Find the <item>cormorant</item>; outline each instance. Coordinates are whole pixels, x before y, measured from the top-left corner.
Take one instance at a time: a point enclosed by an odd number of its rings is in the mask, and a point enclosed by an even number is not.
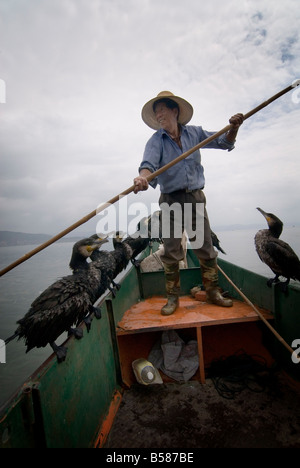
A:
[[[282,287],[283,291],[287,291],[287,287],[291,279],[300,281],[300,262],[298,257],[291,247],[285,242],[279,239],[283,228],[283,224],[281,220],[273,214],[267,213],[260,208],[257,208],[267,221],[269,229],[259,230],[255,236],[255,245],[258,255],[262,262],[268,265],[275,275],[275,278],[268,280],[268,286],[270,286],[274,283],[279,281],[279,277],[282,276],[286,278],[286,282],[282,283]]]
[[[94,235],[88,238],[83,239],[74,244],[72,255],[69,265],[74,274],[80,272],[78,271],[86,270],[90,267],[90,263],[87,262],[87,259],[92,255],[94,251],[100,248],[103,244],[108,242],[107,236],[100,236]],[[92,312],[98,320],[101,318],[101,309],[94,306],[89,315],[88,315],[83,319],[86,325],[88,331],[90,330],[92,318]],[[97,300],[99,296],[97,296],[95,300]],[[81,334],[82,332],[81,328],[80,330]],[[72,332],[72,328],[70,331]]]
[[[103,244],[103,239],[95,239],[89,238],[78,242],[74,245],[73,250],[72,259],[76,258],[76,264],[82,266],[71,275],[63,277],[55,282],[50,286],[35,299],[30,308],[23,318],[17,321],[18,327],[13,336],[9,337],[5,342],[7,344],[15,338],[24,338],[27,348],[26,353],[35,347],[44,347],[49,343],[57,357],[59,363],[65,359],[67,350],[64,346],[57,346],[55,341],[64,331],[73,332],[77,338],[81,337],[77,329],[72,329],[73,323],[77,326],[94,311],[93,305],[96,300],[95,296],[101,282],[101,271],[95,267],[92,262],[88,263],[85,260],[92,254],[93,250],[97,249]]]
[[[91,256],[91,260],[97,264],[97,267],[101,269],[103,278],[107,278],[107,287],[115,296],[115,289],[119,289],[119,285],[114,282],[114,280],[119,273],[126,268],[130,260],[133,260],[135,256],[139,254],[146,246],[147,238],[146,240],[139,237],[128,237],[123,241],[123,234],[118,230],[113,238],[114,251],[103,251],[95,250]],[[97,238],[97,234],[91,237]],[[113,288],[109,285],[112,284]]]
[[[211,230],[211,234],[213,246],[215,247],[221,252],[226,255],[226,252],[221,248],[219,239],[218,238],[216,234]]]
[[[132,250],[131,262],[132,262],[134,266],[138,267],[140,263],[141,262],[135,258],[150,244],[150,243],[153,239],[149,237],[145,238],[146,237],[141,237],[139,232],[137,232],[132,235],[133,236],[129,236],[125,239],[124,243],[125,242],[129,245]]]
[[[134,262],[135,257],[145,249],[151,239],[139,237],[139,233],[135,233],[133,236],[129,236],[123,240],[123,236],[118,230],[113,239],[114,250],[110,251],[100,250],[102,251],[96,250],[92,253],[91,258],[92,261],[101,272],[101,282],[105,289],[109,289],[115,297],[116,292],[120,287],[120,285],[116,284],[114,280],[127,266],[130,260]],[[98,235],[92,236],[97,237]]]
[[[157,241],[163,244],[162,223],[162,210],[157,210],[149,216],[144,218],[138,223],[137,230],[141,233],[142,237],[148,236],[152,241]],[[215,233],[211,230],[211,234],[213,246],[217,248],[221,252],[226,255],[226,252],[221,248],[219,239]]]
[[[157,210],[147,217],[142,218],[140,222],[138,223],[137,228],[137,233],[139,233],[141,238],[148,238],[152,241],[156,241],[162,243],[162,210]]]
[[[118,230],[113,237],[113,243],[114,249],[113,251],[101,250],[95,250],[91,255],[91,259],[97,266],[101,270],[102,280],[102,284],[105,285],[105,290],[108,289],[112,292],[113,296],[115,296],[116,292],[120,287],[120,285],[114,282],[114,278],[116,277],[118,273],[122,271],[123,267],[123,263],[122,258],[117,258],[120,256],[117,255],[118,249],[121,245],[122,241],[122,233]],[[99,236],[102,237],[102,235],[95,234],[95,235],[91,237],[97,239]]]

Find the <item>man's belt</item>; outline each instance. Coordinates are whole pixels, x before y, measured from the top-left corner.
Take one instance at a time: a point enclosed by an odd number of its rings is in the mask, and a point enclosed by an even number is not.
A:
[[[171,195],[181,194],[188,193],[193,193],[203,189],[203,187],[201,188],[196,189],[192,189],[192,190],[187,188],[183,189],[180,189],[170,193],[168,194]]]

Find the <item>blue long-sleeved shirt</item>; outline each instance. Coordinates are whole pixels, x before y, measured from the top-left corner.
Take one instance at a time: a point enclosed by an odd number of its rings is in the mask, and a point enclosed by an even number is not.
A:
[[[215,133],[203,130],[201,126],[189,126],[181,126],[181,138],[182,150],[171,138],[165,130],[161,129],[156,132],[147,142],[144,153],[142,162],[138,170],[147,169],[153,172],[173,160],[180,155]],[[204,171],[201,161],[200,149],[196,151],[161,174],[149,183],[155,188],[159,184],[162,193],[170,193],[177,190],[186,189],[193,190],[203,188],[205,184]],[[208,144],[205,148],[226,149],[230,151],[234,148],[234,144],[228,142],[225,135],[223,135]]]

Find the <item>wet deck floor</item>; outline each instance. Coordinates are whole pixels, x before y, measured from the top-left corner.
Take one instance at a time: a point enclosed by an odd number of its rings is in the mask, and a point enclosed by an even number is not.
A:
[[[107,448],[295,448],[300,448],[300,394],[291,386],[286,384],[284,378],[280,375],[272,379],[266,388],[261,391],[257,392],[245,388],[232,399],[225,398],[218,393],[212,379],[207,379],[205,386],[196,381],[190,381],[184,384],[172,383],[165,383],[161,385],[145,386],[136,384],[126,391],[115,421],[105,446]]]

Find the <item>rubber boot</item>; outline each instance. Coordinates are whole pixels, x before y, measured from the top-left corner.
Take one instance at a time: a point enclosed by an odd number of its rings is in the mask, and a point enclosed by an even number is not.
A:
[[[202,279],[203,283],[206,293],[206,298],[208,303],[216,304],[216,305],[224,307],[230,307],[233,305],[232,300],[228,298],[224,298],[218,285],[218,274],[216,258],[211,260],[200,260],[201,269],[202,273]]]
[[[167,303],[163,306],[161,310],[161,314],[165,316],[173,314],[177,308],[179,304],[180,279],[179,266],[180,264],[176,263],[169,265],[164,263],[165,278],[167,297]]]

